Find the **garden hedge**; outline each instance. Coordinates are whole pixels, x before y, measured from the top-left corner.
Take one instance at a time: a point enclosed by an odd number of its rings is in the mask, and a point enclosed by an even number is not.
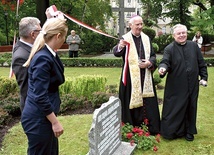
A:
[[[63,56],[63,58],[61,55],[61,60],[65,67],[122,67],[122,63],[123,63],[121,58],[116,58],[118,57],[112,58],[94,58],[96,57],[90,58],[85,58],[80,57],[76,58],[68,58]],[[9,53],[5,53],[7,54],[0,54],[0,66],[11,66],[11,61],[12,55]],[[214,66],[214,57],[205,57],[205,60],[208,66]],[[157,59],[157,65],[159,64],[160,60],[161,59]]]

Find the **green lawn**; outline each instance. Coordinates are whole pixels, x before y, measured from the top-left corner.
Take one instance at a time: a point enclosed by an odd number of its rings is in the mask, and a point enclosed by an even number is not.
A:
[[[214,133],[213,129],[214,125],[214,117],[213,113],[214,109],[213,103],[214,104],[213,90],[214,84],[214,67],[208,69],[209,76],[208,87],[200,87],[200,91],[198,105],[197,126],[199,134],[195,135],[195,140],[192,142],[188,142],[184,139],[179,139],[170,141],[162,139],[157,152],[149,151],[136,150],[134,155],[151,155],[155,154],[162,155],[214,155]],[[63,125],[65,131],[63,135],[59,138],[60,144],[60,155],[85,155],[88,151],[88,132],[90,128],[92,120],[92,115],[73,115],[71,116],[59,116],[60,121]],[[27,140],[25,135],[21,127],[20,122],[13,127],[5,137],[3,142],[3,146],[0,151],[0,155],[21,155],[26,154],[27,144]],[[96,74],[103,75],[107,76],[109,84],[118,84],[120,76],[121,68],[65,68],[65,73],[66,77],[77,76],[83,74],[89,74],[91,75]],[[9,68],[0,68],[0,75],[8,77],[9,73]],[[157,90],[158,96],[162,98],[163,94],[163,90]],[[160,110],[162,109],[162,105],[159,106]],[[163,86],[165,81],[162,81]]]
[[[118,84],[119,82],[121,72],[121,68],[98,68],[92,67],[94,68],[85,67],[87,68],[79,67],[68,67],[70,68],[65,68],[65,76],[68,77],[76,77],[82,75],[102,75],[108,78],[107,84]],[[10,69],[9,67],[0,67],[0,76],[9,77]],[[14,79],[14,76],[13,77]]]

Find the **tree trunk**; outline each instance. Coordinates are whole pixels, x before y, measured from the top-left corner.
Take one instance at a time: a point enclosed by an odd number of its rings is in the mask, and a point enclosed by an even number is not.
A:
[[[45,22],[47,18],[46,17],[45,10],[46,12],[46,10],[49,6],[49,0],[37,0],[36,3],[37,7],[36,5],[36,9],[37,19],[38,17],[41,22],[41,27]]]

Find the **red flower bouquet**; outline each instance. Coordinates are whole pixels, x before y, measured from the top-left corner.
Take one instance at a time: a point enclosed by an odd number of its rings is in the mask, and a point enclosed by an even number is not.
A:
[[[124,124],[123,122],[122,125],[122,141],[129,142],[130,142],[131,145],[135,144],[133,143],[137,144],[137,148],[140,149],[147,150],[151,149],[156,152],[158,149],[157,145],[160,141],[160,134],[159,134],[155,136],[150,135],[150,133],[148,131],[148,127],[145,125],[148,125],[148,119],[145,119],[143,125],[142,123],[141,127],[134,127],[128,123]]]

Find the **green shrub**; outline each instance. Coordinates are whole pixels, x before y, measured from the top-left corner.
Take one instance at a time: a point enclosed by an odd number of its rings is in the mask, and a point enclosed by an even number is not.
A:
[[[18,87],[17,83],[15,79],[9,79],[4,77],[0,77],[0,99],[4,98],[11,94],[13,94],[17,92],[18,92]]]
[[[1,58],[0,56],[0,64],[2,67],[4,63],[8,61],[7,60],[6,58]]]
[[[68,58],[67,56],[65,57],[61,57],[61,60],[65,67],[122,67],[122,65],[123,63],[121,58],[102,58],[104,59],[98,58]],[[152,44],[153,47],[155,52],[158,53],[159,53],[163,52],[164,48],[173,40],[171,36],[172,35],[166,35],[162,35],[159,37],[155,38],[153,43]],[[9,64],[10,67],[11,62],[11,58],[5,58],[9,56],[8,55],[1,57],[5,54],[0,54],[0,65],[4,65],[2,64],[6,62]],[[213,60],[214,62],[213,58],[208,58],[210,59],[205,60],[209,67],[214,65]],[[161,59],[157,59],[158,65]],[[158,48],[157,46],[158,44]]]
[[[189,40],[192,40],[196,33],[197,32],[189,32],[187,36],[188,41]]]
[[[11,65],[12,57],[12,53],[2,53],[4,54],[0,54],[0,64],[2,67],[4,63],[7,63],[9,67]]]
[[[3,125],[7,124],[13,117],[20,116],[21,114],[21,113],[19,105],[19,95],[17,91],[15,94],[9,93],[11,94],[8,94],[6,98],[2,98],[0,101],[0,126]]]
[[[158,45],[159,49],[160,50],[156,53],[161,53],[167,45],[171,43],[173,40],[173,38],[171,34],[170,35],[166,34],[165,35],[161,35],[157,37],[156,36],[153,40],[153,43],[156,43]]]
[[[93,97],[93,93],[96,92],[101,92],[99,91],[105,92],[107,79],[105,77],[98,75],[94,76],[90,75],[90,76],[83,75],[76,78],[68,79],[66,79],[66,81],[61,87],[60,85],[61,102],[62,100],[61,108],[60,112],[62,113],[67,111],[70,110],[74,110],[88,105]],[[2,109],[2,112],[0,112],[0,124],[1,124],[7,120],[4,119],[8,119],[8,116],[20,116],[19,97],[18,88],[16,81],[13,79],[11,79],[0,77],[0,95],[1,93],[0,100],[0,109]],[[99,102],[103,103],[102,100]]]
[[[156,22],[148,18],[144,18],[143,21],[144,25],[148,27],[150,27],[154,26]]]
[[[214,59],[212,58],[205,58],[205,61],[208,67],[209,66],[211,66],[209,67],[214,66]]]
[[[6,124],[7,124],[8,121],[11,117],[4,109],[0,107],[0,127]]]
[[[73,59],[69,58],[61,58],[61,60],[64,65],[64,66],[69,67],[121,67],[122,65],[122,59],[118,58],[106,59],[90,58],[71,58]]]
[[[107,81],[106,77],[101,76],[97,75],[96,76],[90,75],[82,75],[76,78],[71,78],[66,79],[65,83],[64,84],[60,86],[60,94],[72,94],[77,97],[84,97],[88,99],[89,100],[91,99],[92,93],[99,91],[103,91],[105,90],[105,86]]]
[[[0,123],[1,125],[8,121],[13,116],[20,116],[19,99],[18,86],[15,80],[16,79],[9,79],[4,77],[0,77]]]
[[[3,58],[7,60],[12,58],[12,53],[2,53],[4,54],[0,54],[0,58]]]
[[[6,37],[4,33],[3,34],[1,29],[0,31],[0,45],[5,45],[6,43]]]
[[[146,34],[148,35],[151,40],[151,41],[155,38],[156,34],[155,30],[153,30],[153,29],[148,27],[144,27],[142,31]]]
[[[159,49],[159,45],[158,47],[157,43],[152,43],[152,46],[155,53],[158,53]]]
[[[155,73],[157,74],[154,74],[154,85],[159,85],[157,84],[161,83],[162,79],[160,78],[159,74]]]
[[[106,93],[109,93],[118,94],[118,85],[107,85],[106,88]]]
[[[99,54],[107,51],[108,52],[117,44],[118,40],[113,39],[93,32],[91,31],[85,31],[85,33],[80,35],[83,43],[80,47],[82,49],[82,53],[85,54]]]
[[[62,54],[60,54],[61,56],[61,60],[65,67],[122,67],[123,62],[121,58],[116,58],[118,57],[112,58],[80,58],[82,57],[76,58],[69,58],[66,56]],[[152,45],[156,53],[161,53],[167,45],[173,41],[173,39],[171,35],[162,35],[153,39]],[[11,53],[7,53],[3,54],[0,54],[0,65],[2,65],[6,62],[10,67],[11,61]],[[213,66],[213,62],[214,61],[210,60],[214,58],[210,58],[208,63],[206,64],[211,64],[211,66]],[[161,60],[157,59],[157,63],[158,62]]]
[[[69,94],[65,94],[61,95],[61,103],[62,101],[60,108],[60,113],[64,113],[70,110],[75,110],[82,107],[88,103],[86,99],[87,98],[81,97],[76,97],[71,93]]]
[[[20,111],[20,102],[19,93],[14,93],[16,94],[9,94],[8,97],[2,100],[0,100],[0,107],[4,109],[4,111],[6,111],[9,115],[14,116],[20,116],[21,112]]]
[[[95,92],[94,91],[93,96],[91,100],[92,106],[94,108],[98,108],[104,103],[108,102],[110,96],[114,96],[114,94],[103,92]]]

